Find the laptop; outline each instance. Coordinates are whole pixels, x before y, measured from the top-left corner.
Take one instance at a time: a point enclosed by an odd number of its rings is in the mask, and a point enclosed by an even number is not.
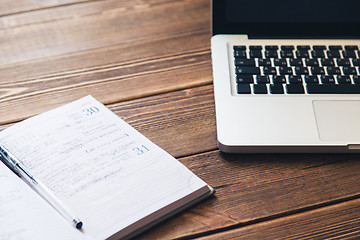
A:
[[[221,151],[232,153],[305,153],[315,152],[322,153],[351,153],[360,152],[360,22],[360,1],[353,0],[212,0],[212,31],[211,46],[218,144]]]

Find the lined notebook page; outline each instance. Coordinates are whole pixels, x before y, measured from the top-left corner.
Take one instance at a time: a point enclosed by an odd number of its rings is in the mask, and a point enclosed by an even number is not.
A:
[[[0,140],[25,166],[57,195],[84,223],[83,231],[86,235],[100,239],[107,238],[125,227],[183,197],[207,185],[179,162],[146,138],[92,97],[88,96],[77,101],[21,122],[5,130],[0,133]]]
[[[65,221],[62,217],[28,186],[23,182],[10,170],[6,166],[0,162],[0,240],[14,240],[37,239],[47,239],[62,240],[66,239],[71,240],[87,239],[85,236],[69,224],[69,222]]]

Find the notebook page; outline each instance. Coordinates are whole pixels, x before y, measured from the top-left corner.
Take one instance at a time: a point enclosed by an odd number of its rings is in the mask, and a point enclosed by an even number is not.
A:
[[[70,239],[68,240],[88,239],[79,231],[72,227],[70,223],[66,221],[28,186],[24,182],[2,163],[0,161],[0,239],[3,240],[42,239],[50,239],[59,240]]]
[[[83,230],[86,235],[100,239],[106,238],[129,225],[159,209],[207,185],[171,156],[143,136],[91,96],[89,96],[72,103],[21,122],[7,129],[0,133],[0,141],[19,159],[29,168],[31,172],[54,192],[74,213],[84,223]]]

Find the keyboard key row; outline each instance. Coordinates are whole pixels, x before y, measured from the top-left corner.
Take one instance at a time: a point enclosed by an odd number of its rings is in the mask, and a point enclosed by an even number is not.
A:
[[[358,51],[347,51],[349,50],[341,51],[332,50],[326,51],[294,51],[296,52],[290,51],[285,51],[281,50],[280,52],[274,51],[265,51],[264,53],[260,50],[250,50],[248,54],[246,50],[237,50],[235,51],[234,52],[234,57],[237,58],[293,58],[329,58],[353,58],[357,59],[360,58],[360,52]]]
[[[344,50],[342,49],[349,50],[359,50],[359,47],[355,45],[352,46],[348,45],[344,46],[344,47],[340,45],[331,45],[327,47],[328,46],[322,45],[313,45],[312,47],[309,45],[297,45],[296,48],[292,45],[283,45],[279,47],[280,46],[274,45],[268,45],[263,47],[262,45],[253,45],[248,47],[251,50],[263,50],[261,49],[270,50],[280,50],[278,49],[285,50],[296,50],[294,49],[301,50],[312,50],[310,49],[317,50]],[[236,50],[246,50],[247,46],[242,45],[240,46],[234,46],[235,51]]]
[[[346,58],[342,59],[333,59],[321,58],[311,59],[313,58],[305,59],[300,59],[296,58],[288,59],[271,59],[255,58],[251,59],[243,58],[235,58],[235,66],[273,66],[271,67],[280,66],[335,66],[360,66],[360,59],[350,59]]]
[[[270,76],[264,75],[266,76],[259,75],[255,76],[251,75],[236,75],[236,82],[242,84],[265,83],[280,84],[284,84],[288,83],[290,84],[295,83],[318,84],[322,83],[323,84],[360,84],[360,77],[357,75],[347,75],[341,76],[337,75],[333,76],[318,75],[310,76],[312,75],[300,76],[293,75],[287,76],[282,75],[278,76]]]
[[[252,75],[309,75],[358,75],[358,70],[354,67],[335,67],[331,66],[327,67],[320,67],[316,66],[308,67],[300,67],[302,66],[290,67],[283,66],[277,67],[270,67],[264,66],[266,67],[243,66],[237,66],[235,69],[235,73],[245,75],[245,74]]]
[[[258,94],[265,94],[269,93],[274,94],[285,94],[283,93],[292,94],[304,94],[306,90],[307,94],[360,94],[360,85],[348,84],[350,85],[328,84],[307,84],[305,87],[301,84],[242,84],[237,84],[237,94],[252,94],[250,93]]]
[[[305,47],[294,50],[294,46],[282,46],[280,51],[275,46],[267,47],[263,50],[262,46],[250,46],[248,51],[246,46],[234,46],[234,57],[237,58],[280,58],[295,58],[293,57],[302,58],[310,58],[308,57],[317,58],[356,58],[360,57],[360,53],[358,48],[355,48],[358,46],[346,46],[344,51],[341,46],[329,46],[328,50],[319,46],[311,50]]]

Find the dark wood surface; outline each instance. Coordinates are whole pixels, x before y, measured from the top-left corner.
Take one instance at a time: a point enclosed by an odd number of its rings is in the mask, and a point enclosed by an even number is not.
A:
[[[0,130],[16,122],[90,94],[102,102],[146,136],[168,152],[216,189],[215,195],[144,233],[138,239],[315,239],[360,239],[360,154],[226,154],[219,152],[216,143],[216,135],[210,48],[210,0],[190,0],[99,0],[95,1],[77,0],[2,0],[0,6]]]

